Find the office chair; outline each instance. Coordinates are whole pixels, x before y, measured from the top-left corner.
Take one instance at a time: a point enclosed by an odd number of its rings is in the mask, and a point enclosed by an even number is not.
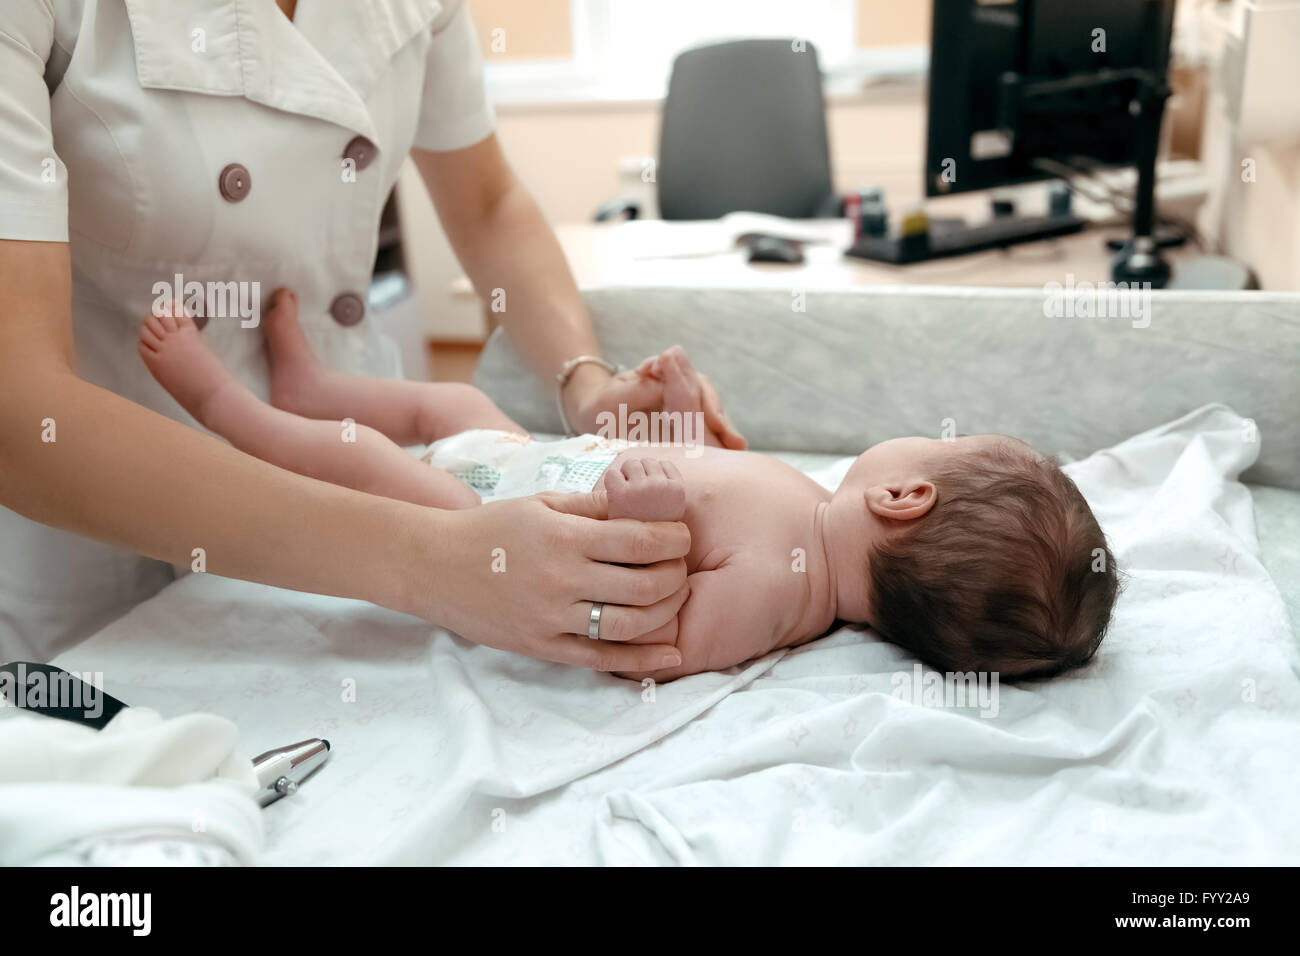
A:
[[[824,101],[816,48],[788,39],[752,39],[698,47],[676,56],[663,109],[656,177],[660,214],[664,220],[714,219],[741,209],[791,218],[838,217],[841,205],[832,188]],[[639,205],[633,200],[615,200],[601,205],[595,221],[638,217]]]

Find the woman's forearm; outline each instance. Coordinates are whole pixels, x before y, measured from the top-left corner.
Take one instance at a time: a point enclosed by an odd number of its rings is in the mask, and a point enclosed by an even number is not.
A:
[[[169,562],[201,567],[207,572],[289,588],[363,599],[400,610],[426,614],[429,608],[409,586],[411,563],[427,557],[427,539],[444,513],[353,491],[293,474],[239,452],[227,444],[78,379],[72,371],[23,374],[10,367],[0,414],[0,504],[42,523],[99,539]]]
[[[465,264],[473,282],[485,302],[491,303],[495,288],[506,291],[505,310],[496,314],[516,348],[543,381],[551,381],[565,361],[577,355],[598,354],[598,346],[583,302],[557,239],[528,191],[516,181],[486,218]]]
[[[414,157],[459,260],[483,302],[500,309],[493,314],[509,334],[512,344],[543,383],[552,383],[565,361],[578,355],[599,355],[599,348],[586,309],[558,240],[532,196],[510,168],[493,136],[478,145],[452,153],[415,152]],[[582,395],[607,383],[610,373],[595,365],[579,366],[564,394],[568,404],[578,404]]]

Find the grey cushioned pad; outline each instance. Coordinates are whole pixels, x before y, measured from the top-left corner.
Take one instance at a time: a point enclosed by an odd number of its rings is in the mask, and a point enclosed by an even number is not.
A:
[[[1300,294],[1154,292],[1147,328],[1135,328],[1128,318],[1048,318],[1044,313],[1045,293],[1039,290],[905,287],[873,287],[841,292],[617,287],[587,291],[586,300],[605,356],[629,365],[676,342],[685,346],[699,370],[712,378],[732,418],[754,447],[849,454],[896,435],[939,435],[947,418],[959,433],[997,432],[1017,435],[1044,452],[1075,459],[1211,402],[1221,402],[1257,422],[1263,443],[1259,461],[1244,477],[1250,482],[1300,489]],[[528,374],[499,331],[488,343],[475,381],[526,428],[557,430],[552,393]]]
[[[901,435],[939,435],[948,417],[960,433],[1000,432],[1017,435],[1045,452],[1077,459],[1211,402],[1223,402],[1256,422],[1262,441],[1260,461],[1242,477],[1252,485],[1263,562],[1284,595],[1295,633],[1300,633],[1300,304],[1300,293],[1153,293],[1149,327],[1139,329],[1126,319],[1047,318],[1042,290],[886,287],[840,292],[616,287],[587,291],[585,298],[605,356],[629,365],[679,342],[716,385],[732,418],[755,448],[834,455],[856,454],[874,442]],[[510,416],[534,431],[559,431],[552,392],[528,373],[500,331],[489,341],[475,379]],[[817,458],[793,455],[796,464],[812,464]],[[806,311],[792,309],[801,293]]]

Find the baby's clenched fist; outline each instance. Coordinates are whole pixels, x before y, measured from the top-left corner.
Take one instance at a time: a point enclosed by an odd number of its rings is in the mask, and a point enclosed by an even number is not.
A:
[[[605,472],[603,482],[608,501],[608,514],[610,518],[631,518],[646,521],[678,521],[684,516],[686,503],[686,490],[681,474],[672,462],[651,458],[626,458]]]

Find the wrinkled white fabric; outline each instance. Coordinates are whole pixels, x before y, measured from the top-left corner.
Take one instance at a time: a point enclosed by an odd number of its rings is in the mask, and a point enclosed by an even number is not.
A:
[[[160,708],[237,713],[253,750],[317,734],[335,745],[330,762],[293,796],[267,808],[268,863],[1057,863],[1288,863],[1299,859],[1300,678],[1280,595],[1258,561],[1249,495],[1235,477],[1259,451],[1247,423],[1222,406],[1202,410],[1069,466],[1110,537],[1127,581],[1109,635],[1091,667],[1045,683],[999,689],[996,716],[899,699],[897,680],[913,674],[914,659],[858,627],[723,673],[701,674],[655,688],[468,644],[413,619],[359,604],[193,574],[59,659],[70,670],[104,669],[113,695]],[[840,480],[847,461],[815,472],[828,487]]]
[[[209,714],[191,714],[167,720],[148,708],[128,707],[100,730],[7,707],[0,710],[0,865],[198,862],[251,864],[257,861],[263,838],[262,817],[253,796],[258,786],[249,759],[238,750],[239,731],[229,720]]]

